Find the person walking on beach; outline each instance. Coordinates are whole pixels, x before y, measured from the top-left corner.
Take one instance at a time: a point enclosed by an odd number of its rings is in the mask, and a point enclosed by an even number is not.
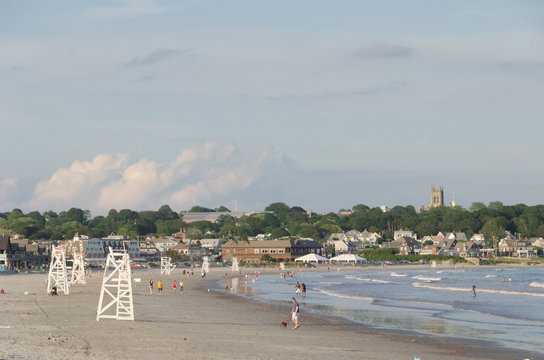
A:
[[[474,284],[472,288],[473,296],[474,297],[476,297],[476,287]]]
[[[177,292],[176,291],[177,284],[175,280],[174,280],[172,284],[173,290],[173,292]]]
[[[182,293],[183,291],[183,280],[180,280],[179,283],[179,292]]]
[[[302,297],[306,297],[306,287],[305,283],[302,283],[301,285],[302,295],[301,293]]]
[[[295,327],[292,329],[296,329],[300,326],[298,324],[298,320],[299,312],[300,312],[299,305],[295,298],[293,296],[292,300],[293,306],[291,313],[291,318],[295,324]]]
[[[300,287],[300,283],[298,281],[295,286],[296,290],[296,296],[300,296],[301,291]]]
[[[149,284],[150,295],[154,294],[153,293],[153,286],[154,284],[153,279],[150,279]]]
[[[163,285],[161,280],[159,280],[157,284],[158,288],[158,293],[161,294],[162,294]]]

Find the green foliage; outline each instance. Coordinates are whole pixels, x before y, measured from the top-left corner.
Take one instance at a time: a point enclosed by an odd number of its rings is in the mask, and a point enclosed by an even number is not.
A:
[[[271,262],[275,260],[270,256],[272,255],[267,254],[263,254],[260,259],[263,262]]]

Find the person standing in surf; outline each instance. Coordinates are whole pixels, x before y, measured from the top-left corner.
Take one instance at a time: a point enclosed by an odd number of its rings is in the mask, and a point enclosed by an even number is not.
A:
[[[472,288],[473,297],[476,297],[476,287],[474,284]]]

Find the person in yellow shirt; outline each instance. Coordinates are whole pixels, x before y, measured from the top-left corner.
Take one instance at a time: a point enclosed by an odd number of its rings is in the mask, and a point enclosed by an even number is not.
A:
[[[181,294],[183,291],[183,287],[184,283],[183,285],[183,280],[180,280],[179,283],[179,290]]]
[[[159,280],[157,284],[158,292],[160,294],[162,294],[163,285],[161,280]]]

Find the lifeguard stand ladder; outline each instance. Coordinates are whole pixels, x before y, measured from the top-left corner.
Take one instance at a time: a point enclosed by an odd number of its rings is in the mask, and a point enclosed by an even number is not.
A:
[[[130,258],[125,250],[114,250],[109,246],[109,252],[106,263],[99,301],[96,320],[98,321],[102,318],[110,318],[118,320],[134,320],[133,300],[132,293]]]

